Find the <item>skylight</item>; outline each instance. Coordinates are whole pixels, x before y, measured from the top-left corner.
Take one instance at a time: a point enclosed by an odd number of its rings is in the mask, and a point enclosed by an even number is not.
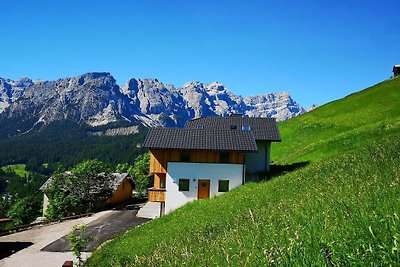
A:
[[[242,125],[242,131],[251,131],[251,126],[249,125]]]

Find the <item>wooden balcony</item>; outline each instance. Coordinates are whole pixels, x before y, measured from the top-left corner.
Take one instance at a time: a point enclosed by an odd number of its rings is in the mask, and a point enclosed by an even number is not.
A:
[[[165,198],[166,190],[165,188],[155,188],[153,187],[148,189],[148,200],[152,202],[165,202]]]

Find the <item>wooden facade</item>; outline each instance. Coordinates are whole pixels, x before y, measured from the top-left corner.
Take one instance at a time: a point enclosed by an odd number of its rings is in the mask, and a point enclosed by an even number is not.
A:
[[[172,161],[176,162],[180,161],[180,151],[170,150],[151,150],[150,153],[150,173],[166,173],[167,171],[167,163],[168,161]]]
[[[154,187],[157,188],[165,188],[165,183],[166,173],[154,173]]]
[[[118,186],[117,190],[113,192],[113,195],[106,201],[106,205],[115,206],[127,201],[131,199],[132,197],[132,191],[133,189],[131,183],[127,180],[129,179],[124,179],[122,183]]]
[[[150,188],[148,191],[148,197],[149,201],[156,202],[165,202],[165,195],[166,189],[164,188]]]
[[[244,163],[245,153],[237,152],[229,152],[225,153],[216,151],[190,151],[168,150],[150,150],[150,173],[156,174],[167,173],[167,162],[180,162],[203,163],[221,163],[242,164]],[[189,160],[182,160],[182,153],[189,153]],[[224,163],[223,157],[225,156],[222,154],[227,154],[228,160]]]

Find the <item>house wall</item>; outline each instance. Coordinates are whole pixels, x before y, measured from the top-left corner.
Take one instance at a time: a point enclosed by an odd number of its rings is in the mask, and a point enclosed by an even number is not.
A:
[[[176,150],[150,150],[150,173],[167,173],[167,162],[181,162],[181,155],[182,151]],[[190,158],[189,162],[198,163],[220,163],[220,151],[189,151]],[[244,153],[236,152],[229,152],[229,163],[238,164],[243,164],[244,160]]]
[[[244,180],[243,164],[223,164],[201,163],[191,163],[169,162],[168,165],[168,172],[166,178],[166,190],[165,213],[167,213],[175,209],[180,207],[189,202],[197,199],[198,189],[198,179],[210,179],[210,197],[222,194],[222,192],[218,192],[218,180],[230,180],[229,185],[229,191],[242,184]],[[186,179],[190,179],[189,187],[189,191],[179,191],[178,188],[180,178]]]
[[[180,153],[179,151],[171,150],[151,150],[150,153],[150,173],[166,173],[167,166],[167,162],[170,161],[179,161],[180,159]]]
[[[132,187],[128,179],[124,179],[124,180],[113,194],[108,200],[107,198],[106,204],[109,205],[114,206],[112,205],[117,205],[126,201],[132,198]]]
[[[258,153],[250,153],[246,154],[246,173],[250,173],[265,172],[270,170],[270,149],[271,143],[269,142],[257,142],[258,149]]]

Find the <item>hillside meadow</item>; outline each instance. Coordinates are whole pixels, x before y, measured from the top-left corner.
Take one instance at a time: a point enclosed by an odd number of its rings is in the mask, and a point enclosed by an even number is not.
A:
[[[7,171],[5,170],[10,169],[14,171],[15,173],[21,177],[25,177],[29,176],[30,172],[26,170],[26,165],[24,164],[10,164],[12,165],[7,165],[0,168],[4,171]]]
[[[334,101],[318,108],[308,113],[290,120],[278,123],[282,139],[282,143],[273,143],[272,148],[272,160],[277,164],[319,160],[351,150],[371,141],[377,140],[384,137],[389,134],[398,132],[400,128],[400,109],[398,108],[400,103],[400,77],[398,77],[381,83],[356,93],[350,95],[342,99]]]
[[[400,111],[398,107],[400,92],[400,78],[390,80],[321,107],[309,113],[279,124],[283,142],[272,146],[275,174],[265,181],[248,183],[221,196],[206,200],[193,202],[167,215],[121,235],[96,250],[85,265],[90,266],[312,266],[374,265],[385,266],[400,266]]]

